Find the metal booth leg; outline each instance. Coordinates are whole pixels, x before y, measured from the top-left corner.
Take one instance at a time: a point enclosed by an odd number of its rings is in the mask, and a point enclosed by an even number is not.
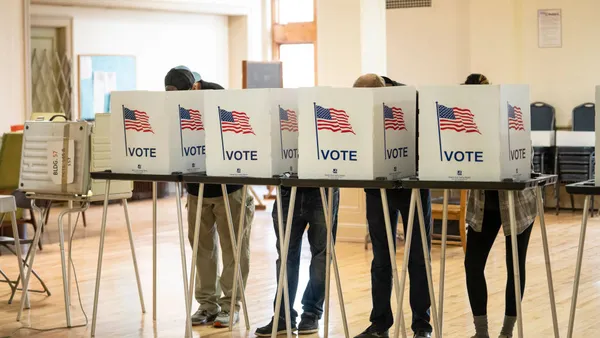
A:
[[[400,330],[403,338],[406,338],[406,328],[402,329],[400,326],[404,324],[403,307],[404,293],[410,252],[410,248],[412,243],[412,238],[416,198],[416,193],[419,189],[412,189],[409,209],[408,222],[405,237],[404,252],[402,269],[400,279],[400,286],[399,299],[397,304],[395,333],[393,337],[398,338]]]
[[[536,189],[536,196],[539,220],[543,246],[546,270],[549,294],[550,303],[553,323],[554,334],[555,338],[559,338],[559,330],[558,323],[554,290],[553,283],[549,246],[545,224],[544,211],[543,198],[542,200],[543,192],[542,187],[538,186]]]
[[[237,253],[237,244],[242,245],[242,243],[237,243],[234,230],[231,209],[229,201],[227,189],[225,184],[222,184],[221,186],[225,209],[229,230],[232,249]],[[244,285],[239,261],[234,261],[235,268],[234,273],[233,287],[232,291],[237,288],[236,282],[242,285],[241,292],[241,298],[245,322],[247,330],[250,330],[250,326],[245,296]],[[234,314],[236,310],[236,297],[232,297],[230,308],[230,320],[229,331],[233,331],[233,324]],[[242,189],[243,198],[242,202],[244,205],[240,211],[241,215],[245,213],[245,202],[247,191],[247,187],[245,184]],[[245,230],[241,227],[239,230],[240,234]]]
[[[289,296],[289,288],[287,276],[287,264],[285,269],[282,269],[283,265],[281,260],[279,274],[283,274],[283,287],[285,306],[286,334],[288,338],[292,337],[290,305]],[[280,257],[284,246],[284,236],[283,215],[281,195],[281,186],[276,186],[276,192],[277,214],[279,239]],[[279,307],[274,314],[273,326],[271,336],[277,337],[279,317]],[[279,289],[282,285],[278,285],[278,289],[277,293],[279,294]],[[288,215],[290,214],[288,209]]]
[[[102,267],[102,263],[104,246],[106,231],[107,214],[108,204],[108,199],[110,188],[111,180],[106,180],[106,181],[103,210],[102,217],[100,238],[98,260],[96,276],[96,281],[94,299],[92,321],[91,336],[94,337],[96,328],[97,320],[97,313],[99,294],[101,277]]]
[[[71,306],[71,297],[72,293],[71,292],[72,268],[70,263],[72,260],[71,254],[71,250],[70,246],[72,242],[73,231],[74,231],[72,224],[72,219],[70,211],[67,216],[68,220],[67,230],[68,236],[68,240],[69,246],[67,262],[67,291],[69,303],[68,305]],[[71,199],[68,203],[68,209],[71,210],[73,209],[73,202]]]
[[[332,258],[334,270],[334,274],[336,279],[336,284],[342,317],[343,327],[344,327],[345,337],[349,338],[349,331],[348,327],[342,288],[341,285],[341,280],[339,272],[339,267],[337,261],[333,236],[330,236],[332,240],[328,241]],[[328,188],[328,194],[327,203],[326,203],[324,187],[320,189],[323,208],[326,218],[326,226],[328,230],[328,234],[332,235],[333,225],[333,188]],[[328,333],[328,327],[326,324],[325,331],[326,337]],[[327,299],[326,304],[328,310],[329,307],[329,303]],[[328,286],[330,281],[328,278],[326,282]]]
[[[15,245],[17,260],[18,260],[19,274],[22,281],[24,279],[25,273],[20,242],[16,218],[15,211],[13,210],[10,215]],[[22,298],[28,298],[27,290],[23,289]],[[16,291],[18,287],[18,278],[14,290]],[[11,285],[9,279],[7,279],[9,286]],[[12,292],[11,301],[14,294]],[[1,225],[1,220],[0,223]]]
[[[581,232],[580,233],[578,249],[573,289],[568,328],[567,338],[572,338],[573,336],[574,323],[576,310],[578,293],[581,271],[586,232],[588,217],[588,213],[591,197],[589,195],[585,197],[584,204],[582,220]]]
[[[23,293],[27,296],[27,292],[31,274],[33,270],[34,263],[35,257],[40,239],[41,233],[44,223],[43,214],[40,208],[36,206],[34,199],[31,199],[31,205],[33,210],[38,212],[40,216],[40,224],[37,228],[34,235],[33,242],[29,250],[31,254],[29,262],[24,263],[30,267],[23,278]],[[25,296],[21,298],[19,310],[17,317],[17,321],[20,321],[22,314],[23,309],[27,302],[27,308],[29,308],[29,297]]]
[[[152,244],[152,250],[153,272],[152,278],[153,280],[153,320],[156,321],[157,317],[157,182],[153,181],[152,184],[152,200],[153,206],[152,213],[152,218],[153,226],[152,231],[153,235]]]
[[[327,338],[328,336],[329,322],[330,298],[330,279],[331,257],[331,246],[332,234],[328,225],[327,227],[327,234],[326,257],[326,264],[325,289],[324,312],[324,337]],[[327,209],[324,209],[325,218],[330,220],[329,214]],[[326,188],[320,188],[322,199],[325,194],[324,189]]]
[[[395,292],[397,303],[401,302],[400,301],[400,293],[403,291],[400,287],[399,277],[397,268],[395,247],[396,239],[393,235],[392,230],[392,226],[390,218],[389,209],[389,204],[387,198],[387,194],[386,189],[381,188],[380,192],[385,225],[386,234],[390,260],[392,268],[392,277],[394,284]],[[396,318],[397,324],[401,325],[399,329],[405,332],[404,317],[402,308],[399,311],[400,318]],[[395,328],[398,330],[398,327]]]
[[[516,219],[514,197],[515,191],[507,191],[508,195],[509,207],[510,220],[511,240],[512,254],[515,290],[516,303],[517,315],[518,337],[523,338],[523,331],[521,297],[520,274],[518,254],[517,235]]]
[[[177,216],[179,237],[181,264],[182,268],[183,284],[184,297],[186,310],[186,332],[185,337],[192,337],[192,327],[190,317],[190,302],[188,298],[188,281],[186,261],[185,250],[185,243],[183,225],[182,217],[181,194],[181,183],[176,182],[176,198]]]
[[[434,288],[433,284],[432,275],[431,259],[429,251],[427,234],[425,228],[423,210],[422,206],[420,190],[416,189],[415,196],[420,228],[422,247],[425,261],[425,265],[428,284],[429,295],[430,297],[432,318],[434,325],[434,329],[437,337],[441,337],[441,333],[438,314],[437,309],[434,292]]]
[[[196,217],[194,227],[194,234],[192,255],[189,284],[188,299],[190,312],[187,315],[188,319],[186,320],[191,320],[191,304],[194,297],[195,281],[195,277],[197,261],[197,257],[199,242],[199,234],[202,215],[203,198],[204,190],[204,183],[200,183],[199,188],[197,204],[196,213]]]
[[[444,188],[443,193],[443,207],[442,230],[441,253],[440,270],[439,293],[439,328],[440,330],[438,334],[441,338],[443,335],[443,329],[444,307],[444,293],[445,271],[446,250],[447,246],[447,232],[448,210],[448,206],[449,190]]]
[[[122,203],[124,211],[126,223],[130,245],[136,280],[140,302],[142,313],[146,312],[141,283],[137,261],[137,259],[133,237],[132,228],[129,216],[128,208],[127,199],[122,199]]]

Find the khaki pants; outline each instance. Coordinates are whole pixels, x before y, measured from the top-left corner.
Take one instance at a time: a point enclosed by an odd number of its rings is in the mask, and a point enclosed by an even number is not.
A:
[[[203,200],[196,268],[195,298],[200,303],[200,307],[212,313],[222,310],[230,311],[235,263],[234,265],[235,253],[232,247],[223,196],[212,198],[204,198]],[[239,221],[240,213],[244,212],[245,221],[244,227],[250,227],[254,214],[254,201],[251,195],[247,194],[246,201],[242,201],[242,189],[228,194],[236,240],[239,229]],[[188,240],[193,244],[198,197],[188,194]],[[242,251],[240,263],[243,282],[245,287],[249,271],[249,232],[241,239]],[[218,258],[217,237],[220,243],[223,262],[223,269],[220,278],[218,278]],[[239,283],[236,302],[236,311],[239,311],[239,302],[241,298]]]

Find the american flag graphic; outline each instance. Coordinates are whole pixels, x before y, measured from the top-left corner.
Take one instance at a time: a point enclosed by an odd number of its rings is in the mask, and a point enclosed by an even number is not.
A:
[[[123,106],[124,122],[125,130],[133,130],[139,132],[147,132],[154,133],[151,126],[149,122],[149,117],[146,112],[141,111],[137,110],[132,110]]]
[[[191,109],[186,109],[180,106],[179,109],[181,125],[181,130],[185,130],[187,129],[193,131],[199,131],[204,130],[203,122],[202,121],[202,117],[199,111]]]
[[[242,112],[232,111],[228,111],[223,109],[219,109],[221,125],[222,132],[233,132],[237,134],[255,134],[249,122],[249,118],[246,113]]]
[[[439,120],[440,130],[452,130],[458,132],[473,133],[477,133],[481,134],[474,120],[474,116],[469,109],[465,109],[456,107],[451,108],[443,105],[438,105],[437,109]]]
[[[297,119],[296,112],[290,109],[286,109],[279,107],[279,113],[281,130],[283,131],[284,130],[292,132],[298,132],[298,124]]]
[[[520,131],[525,130],[524,127],[522,116],[521,108],[517,106],[513,106],[509,104],[508,105],[508,115],[509,129],[513,129],[517,131]]]
[[[317,130],[329,130],[333,132],[348,133],[355,134],[349,121],[349,117],[345,111],[332,108],[326,108],[315,104],[315,112],[317,120]]]
[[[389,129],[394,130],[407,130],[405,125],[403,112],[401,108],[394,107],[390,107],[384,104],[383,106],[384,114],[384,124],[385,130]]]

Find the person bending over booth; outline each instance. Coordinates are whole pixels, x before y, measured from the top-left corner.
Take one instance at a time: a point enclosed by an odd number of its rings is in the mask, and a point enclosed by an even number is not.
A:
[[[192,325],[199,325],[213,323],[214,327],[228,327],[236,324],[239,320],[239,302],[242,294],[237,294],[236,309],[230,309],[235,265],[234,261],[235,253],[231,245],[229,228],[222,193],[221,186],[216,184],[204,184],[202,215],[199,233],[199,243],[196,270],[195,298],[200,303],[200,307],[192,316]],[[254,214],[254,202],[251,194],[247,194],[246,200],[242,202],[242,185],[227,185],[228,198],[230,204],[234,230],[240,232],[238,220],[241,212],[245,214],[245,227],[252,223]],[[166,91],[183,90],[191,90],[195,83],[202,82],[199,89],[224,89],[220,85],[200,80],[196,81],[191,71],[185,67],[180,67],[169,70],[165,78],[165,87]],[[187,184],[188,198],[187,202],[188,212],[188,239],[193,246],[199,187],[199,184]],[[245,235],[238,245],[242,245],[242,253],[240,262],[243,282],[245,286],[248,276],[249,270],[249,235]],[[222,275],[218,278],[218,263],[219,255],[217,245],[217,236],[220,242],[223,262]],[[234,310],[234,323],[230,323],[230,310]]]
[[[489,338],[487,312],[487,289],[484,271],[489,254],[501,226],[505,236],[507,279],[505,295],[505,314],[504,321],[499,338],[509,338],[513,336],[513,330],[517,317],[515,289],[512,257],[511,236],[516,235],[517,239],[520,279],[521,295],[523,295],[525,286],[525,266],[527,250],[534,221],[537,214],[536,196],[533,190],[518,191],[515,195],[515,206],[517,235],[510,232],[509,208],[507,192],[503,191],[481,190],[470,190],[467,206],[467,222],[469,226],[467,236],[467,246],[464,264],[465,268],[467,289],[474,320],[476,334],[472,338]],[[485,85],[489,84],[488,78],[481,74],[471,74],[466,78],[465,85]]]
[[[373,306],[370,317],[371,325],[355,338],[368,338],[389,337],[389,329],[393,324],[394,319],[391,306],[392,280],[392,266],[390,260],[380,189],[365,189],[368,227],[373,249],[373,260],[371,266],[372,302]],[[430,324],[430,300],[427,284],[425,261],[421,244],[418,218],[416,214],[413,223],[412,244],[409,257],[408,270],[410,281],[410,306],[412,310],[412,328],[415,338],[427,338],[431,337],[432,328]],[[387,189],[387,196],[394,245],[397,231],[398,215],[402,217],[405,234],[406,232],[411,196],[411,189]],[[358,78],[354,83],[354,87],[373,87],[396,86],[403,85],[388,78],[383,78],[374,74],[367,74]],[[420,189],[429,251],[431,247],[431,236],[432,222],[431,203],[429,190]]]

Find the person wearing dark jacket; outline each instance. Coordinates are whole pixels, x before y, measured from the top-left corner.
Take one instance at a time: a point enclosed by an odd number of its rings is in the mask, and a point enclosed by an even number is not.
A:
[[[222,193],[221,186],[214,184],[205,184],[203,196],[202,215],[199,234],[199,243],[196,270],[195,298],[200,303],[200,307],[192,316],[192,325],[212,324],[216,327],[226,327],[236,324],[239,319],[239,305],[234,309],[230,309],[232,292],[234,269],[234,251],[231,245],[230,236]],[[191,90],[196,83],[200,82],[199,90],[216,90],[224,88],[217,84],[200,80],[196,82],[193,74],[189,69],[180,66],[169,71],[165,78],[165,87],[166,91],[181,90]],[[252,223],[254,212],[254,202],[251,194],[247,194],[246,200],[242,202],[242,185],[227,185],[228,197],[232,215],[234,230],[238,232],[240,212],[245,214],[245,227]],[[188,239],[193,245],[199,188],[199,184],[187,184],[188,198]],[[249,269],[249,239],[247,234],[238,245],[242,245],[242,254],[240,262],[244,284],[247,280]],[[223,265],[222,275],[218,279],[218,239],[221,246]],[[234,323],[230,323],[229,311],[235,311],[234,318]],[[236,304],[240,301],[241,296],[238,292]]]
[[[389,337],[389,329],[393,324],[394,319],[391,306],[392,281],[392,266],[390,260],[381,196],[379,189],[365,189],[366,195],[367,220],[373,251],[373,259],[371,267],[372,299],[373,306],[370,317],[371,325],[355,338],[370,338]],[[430,323],[430,298],[428,293],[425,260],[421,243],[418,218],[416,215],[413,222],[415,230],[412,234],[412,245],[410,249],[408,268],[410,283],[410,306],[412,310],[412,328],[415,338],[430,338],[432,330]],[[396,238],[398,218],[401,215],[405,234],[407,228],[411,195],[411,191],[407,189],[387,189],[387,196],[390,219],[392,225],[392,237]],[[371,87],[400,86],[404,85],[385,77],[381,77],[374,74],[365,74],[355,81],[354,87]],[[420,193],[429,250],[431,246],[431,234],[432,224],[431,203],[429,190],[421,189]]]

